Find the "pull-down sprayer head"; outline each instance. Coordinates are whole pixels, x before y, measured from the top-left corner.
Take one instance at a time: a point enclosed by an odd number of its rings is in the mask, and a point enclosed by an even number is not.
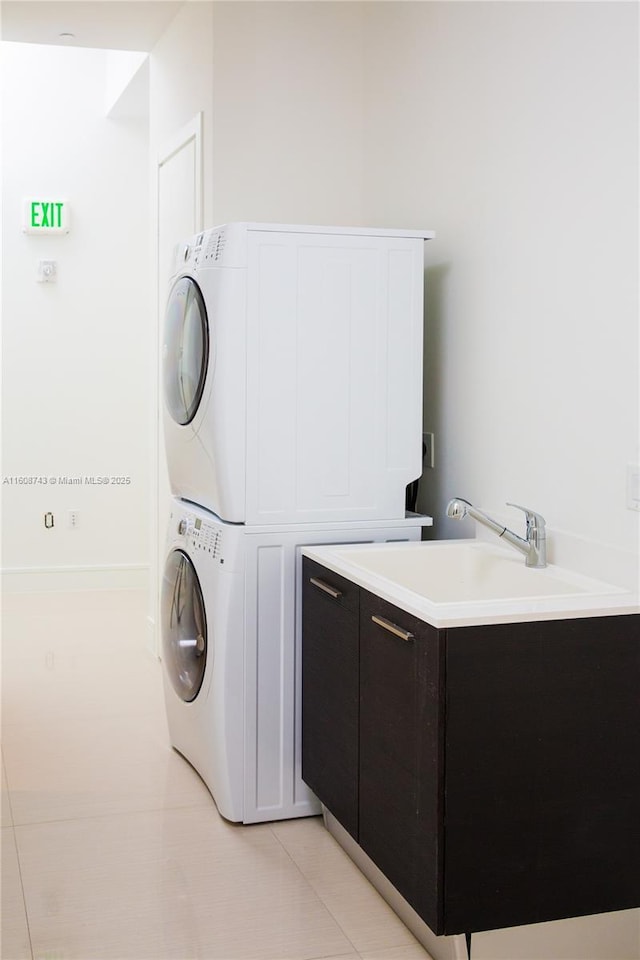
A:
[[[463,519],[467,514],[467,509],[470,504],[466,501],[460,498],[455,498],[450,500],[447,506],[446,513],[447,517],[458,520],[459,519]]]

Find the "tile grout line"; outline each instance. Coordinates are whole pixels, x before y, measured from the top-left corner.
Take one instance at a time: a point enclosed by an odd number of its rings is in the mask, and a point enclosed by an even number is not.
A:
[[[11,793],[9,787],[9,781],[6,766],[4,759],[4,755],[3,751],[0,751],[1,755],[2,765],[2,772],[7,788],[7,792],[6,790],[8,804],[11,820],[11,826],[15,826],[13,811],[13,806],[11,800]]]
[[[273,830],[272,832],[285,851],[316,895],[334,921],[347,939],[353,946],[353,950],[356,955],[362,958],[363,954],[361,949],[357,948],[329,907],[311,880],[307,878],[303,871],[285,845]],[[385,899],[368,877],[360,870],[360,875],[366,883],[377,895],[380,899],[386,903]],[[373,949],[389,950],[400,949],[412,943],[400,943],[388,947],[374,948]],[[426,951],[422,944],[419,943],[401,918],[397,917],[399,921],[407,930],[422,949]],[[352,863],[351,859],[331,834],[327,831],[328,834],[336,845]],[[325,960],[324,955],[313,958],[309,960]],[[428,954],[425,960],[430,960]],[[332,955],[338,957],[341,955]]]
[[[353,953],[360,957],[361,955],[357,948],[340,923],[331,911],[311,881],[305,874],[303,870],[285,845],[270,826],[270,832],[284,851],[306,883],[314,893],[318,900],[351,946]],[[336,957],[345,956],[342,950],[340,953],[326,954],[318,954],[313,957],[306,958],[306,960],[330,960],[331,957]]]
[[[143,809],[117,810],[105,813],[96,813],[88,815],[60,817],[48,820],[42,819],[11,823],[12,827],[27,828],[42,826],[46,827],[69,823],[101,820],[140,815],[141,816],[168,811],[197,809],[203,807],[209,809],[209,804],[205,801],[192,804],[180,804],[165,806],[150,806]]]
[[[8,804],[11,817],[11,827],[18,871],[23,908],[31,958],[31,960],[34,958],[32,937],[24,887],[18,840],[16,832],[16,826],[13,816],[13,809],[11,799],[11,791],[3,753],[2,754],[2,770],[7,789],[6,791]]]
[[[22,868],[18,843],[18,839],[16,833],[15,824],[13,828],[14,839],[20,884],[25,920],[29,942],[29,948],[32,960],[34,957],[33,944],[30,926],[30,920],[27,906],[22,873]]]

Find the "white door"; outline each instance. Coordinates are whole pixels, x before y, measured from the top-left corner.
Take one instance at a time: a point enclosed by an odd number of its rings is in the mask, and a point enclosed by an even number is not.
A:
[[[164,554],[170,496],[162,423],[161,345],[165,311],[176,245],[202,230],[202,202],[203,188],[202,155],[202,114],[198,114],[194,119],[175,135],[169,143],[159,151],[156,169],[156,195],[157,229],[156,233],[157,301],[158,305],[153,347],[155,351],[155,381],[153,405],[153,425],[152,475],[155,479],[151,491],[151,553],[150,608],[149,618],[151,627],[150,645],[156,654],[160,653],[159,623],[161,558]]]

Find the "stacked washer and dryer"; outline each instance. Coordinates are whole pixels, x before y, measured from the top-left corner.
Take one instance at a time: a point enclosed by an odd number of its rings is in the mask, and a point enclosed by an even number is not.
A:
[[[423,247],[431,232],[236,223],[209,229],[179,248],[166,311],[163,352],[164,428],[172,499],[161,598],[162,651],[165,698],[171,743],[198,771],[225,819],[247,823],[317,814],[321,806],[301,778],[300,632],[301,548],[312,544],[419,539],[430,519],[405,512],[405,490],[422,471]]]

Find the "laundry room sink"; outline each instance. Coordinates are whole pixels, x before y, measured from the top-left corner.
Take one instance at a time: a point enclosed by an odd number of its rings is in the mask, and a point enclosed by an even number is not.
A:
[[[545,618],[549,616],[584,616],[610,612],[613,607],[637,608],[637,599],[619,586],[588,577],[569,569],[552,564],[540,569],[526,567],[523,559],[516,551],[481,540],[451,540],[396,544],[379,544],[327,547],[313,555],[315,559],[342,575],[352,579],[361,586],[437,626],[479,622],[488,620]]]
[[[530,597],[560,596],[617,591],[616,587],[583,577],[570,571],[551,565],[543,569],[526,568],[522,558],[513,552],[480,542],[450,541],[442,543],[420,543],[407,550],[404,546],[388,547],[382,551],[369,548],[351,551],[348,556],[349,562],[387,578],[435,603],[446,603],[514,599]]]

